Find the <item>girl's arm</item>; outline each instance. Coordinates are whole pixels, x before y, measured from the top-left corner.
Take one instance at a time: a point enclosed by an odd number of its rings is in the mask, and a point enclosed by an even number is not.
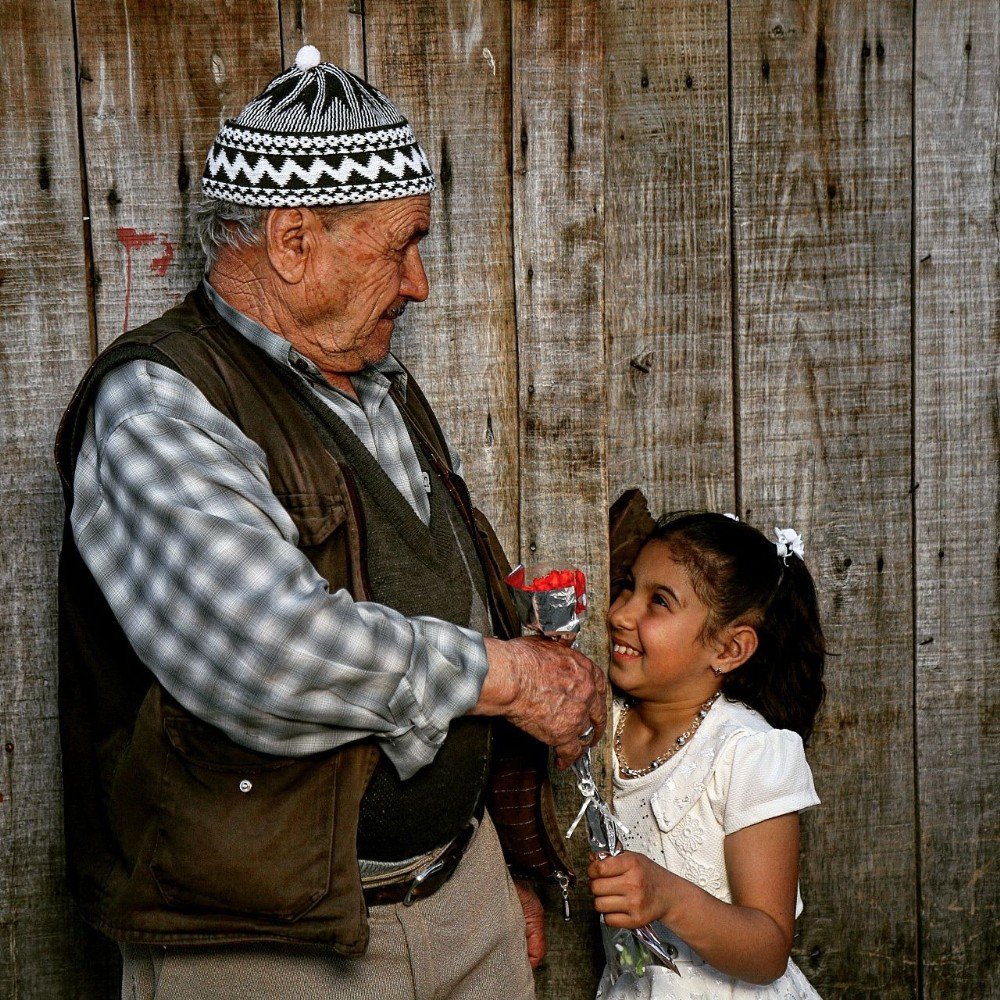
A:
[[[799,822],[796,812],[751,825],[725,837],[725,860],[733,901],[727,904],[640,854],[629,852],[592,862],[588,870],[597,911],[605,915],[607,926],[634,928],[658,919],[706,961],[723,972],[750,983],[766,984],[780,977],[786,969],[793,939],[798,876]]]

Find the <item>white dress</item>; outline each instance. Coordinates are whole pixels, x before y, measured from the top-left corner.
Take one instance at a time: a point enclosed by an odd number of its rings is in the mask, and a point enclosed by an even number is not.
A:
[[[800,737],[791,731],[774,729],[758,712],[723,697],[718,699],[689,743],[670,760],[646,776],[623,780],[614,760],[614,810],[630,832],[621,836],[626,849],[641,853],[727,903],[732,901],[724,859],[724,836],[770,818],[819,804]],[[657,936],[675,950],[680,976],[659,966],[638,978],[626,973],[612,987],[604,976],[597,995],[602,1000],[820,1000],[796,964],[790,962],[783,977],[763,987],[732,978],[707,963],[659,922],[655,924]],[[616,723],[622,705],[616,701],[613,719]],[[802,902],[797,898],[796,917],[802,912]]]

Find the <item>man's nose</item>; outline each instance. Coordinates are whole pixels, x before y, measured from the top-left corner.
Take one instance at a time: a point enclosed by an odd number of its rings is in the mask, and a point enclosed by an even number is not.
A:
[[[414,245],[408,251],[404,260],[404,266],[400,289],[400,294],[410,300],[421,302],[427,298],[429,293],[429,285],[418,246]]]

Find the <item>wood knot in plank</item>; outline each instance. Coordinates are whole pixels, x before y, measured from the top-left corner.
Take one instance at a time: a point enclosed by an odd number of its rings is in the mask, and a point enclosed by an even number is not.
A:
[[[629,362],[631,367],[645,374],[650,372],[652,368],[653,352],[646,352],[632,357]]]
[[[221,89],[225,84],[227,75],[225,64],[221,56],[217,53],[213,53],[210,61],[212,77],[217,87]]]
[[[448,147],[447,136],[442,136],[440,152],[440,165],[439,174],[443,191],[446,195],[450,193],[453,177],[453,169]]]
[[[47,152],[43,149],[40,153],[38,167],[38,185],[41,190],[49,190],[51,186],[51,174]]]
[[[179,192],[182,194],[186,193],[190,187],[190,173],[186,161],[184,141],[182,137],[178,155],[178,166],[177,181]]]

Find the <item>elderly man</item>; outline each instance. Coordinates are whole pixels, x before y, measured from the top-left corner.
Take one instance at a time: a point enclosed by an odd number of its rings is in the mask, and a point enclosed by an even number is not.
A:
[[[69,511],[61,564],[61,687],[67,832],[72,883],[86,918],[122,945],[123,995],[132,998],[516,998],[534,995],[528,953],[537,964],[544,949],[537,897],[507,874],[568,884],[572,877],[558,839],[545,776],[548,743],[564,767],[604,730],[604,679],[587,657],[544,640],[522,639],[501,582],[505,564],[486,522],[474,512],[452,451],[419,387],[389,351],[394,322],[408,305],[429,295],[418,244],[431,227],[432,172],[405,119],[383,94],[307,49],[218,135],[206,162],[199,230],[208,258],[207,279],[176,308],[111,344],[85,376],[64,418],[56,450]]]

